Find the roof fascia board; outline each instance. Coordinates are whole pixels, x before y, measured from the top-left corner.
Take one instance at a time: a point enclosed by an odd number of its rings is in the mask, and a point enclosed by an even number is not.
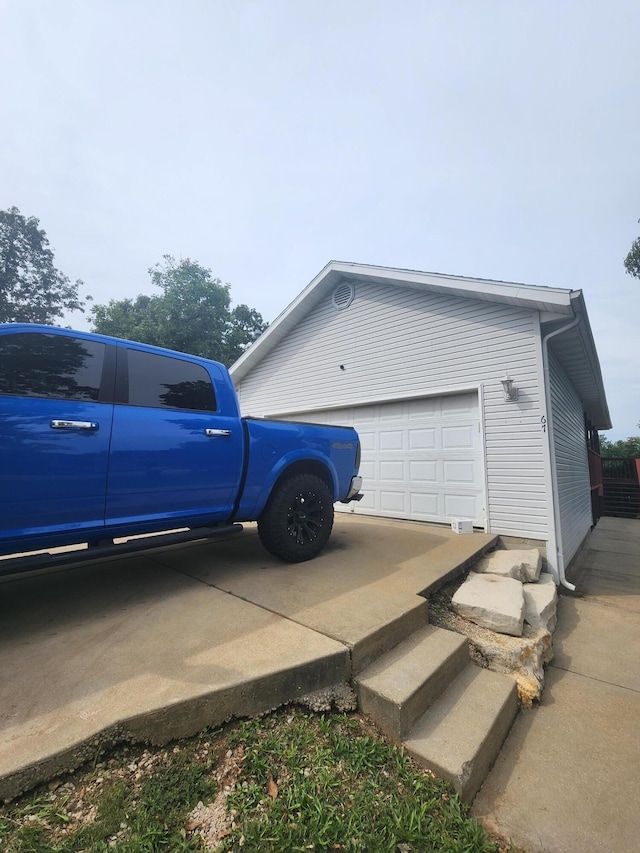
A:
[[[601,402],[603,417],[607,420],[608,426],[599,427],[603,429],[610,429],[612,425],[605,392],[603,379],[600,365],[582,291],[572,291],[572,306],[575,314],[580,317],[581,322],[577,325],[577,330],[582,340],[589,363],[591,372],[594,379],[598,397]]]
[[[426,288],[449,289],[472,298],[481,294],[519,300],[528,300],[541,306],[550,304],[565,308],[570,306],[570,296],[573,292],[568,289],[544,287],[515,283],[415,271],[343,262],[332,262],[329,266],[334,270],[343,274],[345,278],[352,278],[356,280],[384,279],[396,282],[402,286],[415,285]]]
[[[259,350],[264,350],[262,357],[272,349],[286,334],[290,326],[289,320],[301,313],[304,304],[304,313],[310,310],[322,297],[325,291],[335,279],[336,284],[342,279],[341,275],[331,275],[334,262],[329,262],[307,286],[276,318],[260,336],[236,361],[230,368],[230,374],[237,382],[243,378],[257,359]]]

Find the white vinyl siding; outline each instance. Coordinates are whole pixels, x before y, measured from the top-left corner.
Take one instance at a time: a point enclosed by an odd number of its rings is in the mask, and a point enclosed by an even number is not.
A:
[[[564,565],[567,566],[579,548],[593,523],[590,493],[590,479],[583,410],[579,397],[557,360],[550,351],[549,356],[551,403],[553,426],[553,436],[559,509],[560,537]]]
[[[537,313],[526,309],[399,286],[356,282],[354,302],[342,312],[334,307],[331,293],[238,384],[243,414],[273,415],[341,408],[483,387],[481,417],[484,430],[489,529],[496,533],[545,539],[547,532],[547,510],[540,422],[542,391],[536,362]],[[500,379],[508,372],[520,392],[517,403],[505,403]]]

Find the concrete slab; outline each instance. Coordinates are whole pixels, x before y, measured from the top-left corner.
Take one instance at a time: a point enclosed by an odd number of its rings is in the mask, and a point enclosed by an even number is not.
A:
[[[493,768],[475,800],[472,811],[491,830],[497,832],[531,853],[606,853],[637,850],[640,836],[640,811],[636,808],[640,787],[640,763],[638,759],[638,720],[640,716],[640,695],[636,692],[553,668],[549,671],[541,707],[520,713]]]
[[[590,539],[589,546],[582,550],[571,567],[571,571],[582,566],[595,570],[599,573],[610,575],[614,578],[619,575],[623,584],[621,590],[628,594],[628,583],[633,581],[637,574],[637,555],[613,554],[605,550],[601,551],[596,549]]]
[[[158,742],[198,731],[236,715],[258,713],[311,690],[349,678],[349,664],[347,648],[317,632],[161,566],[147,557],[135,556],[3,584],[0,606],[0,798],[11,797],[38,781],[79,764],[106,743],[130,737]]]
[[[586,677],[640,692],[640,614],[601,604],[589,598],[581,599],[560,595],[558,607],[558,618],[562,625],[562,631],[557,633],[554,642],[554,652],[553,667]]]
[[[597,524],[596,530],[600,531],[604,530],[609,531],[614,531],[623,537],[640,536],[640,520],[636,519],[632,519],[609,517],[602,517]]]
[[[164,565],[186,572],[195,578],[309,627],[349,646],[353,655],[353,673],[361,671],[370,661],[427,622],[426,600],[419,594],[445,582],[496,541],[494,537],[479,533],[461,537],[445,527],[358,516],[339,516],[329,545],[315,560],[302,564],[286,564],[267,554],[260,544],[255,526],[248,525],[242,536],[223,542],[207,542],[184,549],[166,549],[159,558]]]
[[[596,551],[589,547],[581,552],[572,565],[567,578],[576,585],[578,594],[620,608],[640,613],[640,574],[637,556],[631,555],[611,554],[605,551]]]
[[[618,537],[612,533],[599,532],[601,533],[594,533],[590,541],[590,547],[600,551],[604,551],[610,554],[615,555],[619,554],[624,555],[636,555],[640,539],[624,539]]]
[[[229,718],[262,712],[301,695],[347,679],[374,658],[427,622],[427,601],[417,593],[442,582],[495,540],[483,534],[457,537],[448,528],[339,515],[328,551],[312,562],[293,566],[276,561],[261,548],[254,525],[239,537],[164,548],[131,557],[104,560],[1,582],[0,604],[0,798],[7,797],[96,755],[104,745],[127,737],[159,742],[186,735]]]
[[[640,519],[631,519],[607,517],[603,517],[598,521],[597,525],[592,534],[592,538],[595,537],[614,538],[624,540],[631,540],[640,541]]]
[[[640,520],[609,518],[602,518],[582,549],[569,567],[568,579],[577,586],[578,595],[588,596],[591,600],[640,614]],[[611,542],[617,543],[612,551]]]
[[[640,618],[637,579],[640,575],[639,521],[603,518],[598,525],[608,536],[591,536],[572,569],[571,579],[578,584],[578,596],[560,595],[554,659],[547,672],[547,682],[540,707],[520,714],[494,767],[474,803],[473,812],[486,825],[532,853],[592,853],[637,850],[640,833],[640,811],[636,808],[640,784],[640,754],[637,728],[640,717]],[[636,547],[625,557],[605,551],[613,534]]]
[[[360,591],[377,582],[393,582],[394,587],[405,592],[420,593],[446,581],[449,571],[458,571],[495,542],[497,537],[477,532],[468,536],[459,536],[444,526],[342,514],[337,515],[332,536],[325,550],[315,559],[303,564],[286,564],[267,554],[258,542],[256,525],[246,525],[243,535],[222,542],[212,541],[179,548],[165,549],[162,553],[163,564],[179,570],[187,570],[191,575],[231,591],[248,590],[254,600],[266,596],[276,609],[283,608],[294,612],[320,603],[338,594]],[[265,582],[255,571],[256,566],[268,575]]]

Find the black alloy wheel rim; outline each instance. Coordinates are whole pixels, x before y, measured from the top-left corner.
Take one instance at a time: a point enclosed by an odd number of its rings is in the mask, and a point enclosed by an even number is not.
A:
[[[324,507],[322,501],[312,492],[298,494],[293,500],[289,507],[288,512],[287,526],[290,537],[295,540],[296,544],[303,545],[316,539],[324,518]]]

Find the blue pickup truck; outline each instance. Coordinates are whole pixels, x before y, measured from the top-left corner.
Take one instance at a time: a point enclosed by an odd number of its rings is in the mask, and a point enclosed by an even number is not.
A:
[[[360,442],[353,428],[240,417],[237,398],[227,369],[217,362],[125,340],[54,327],[29,324],[0,324],[0,556],[86,543],[95,557],[114,548],[113,539],[181,529],[181,538],[199,538],[239,528],[238,523],[257,520],[259,536],[266,550],[289,562],[305,561],[317,555],[330,537],[335,503],[360,499]],[[162,543],[163,537],[126,543],[126,550]],[[0,573],[6,572],[14,560],[1,560]]]

